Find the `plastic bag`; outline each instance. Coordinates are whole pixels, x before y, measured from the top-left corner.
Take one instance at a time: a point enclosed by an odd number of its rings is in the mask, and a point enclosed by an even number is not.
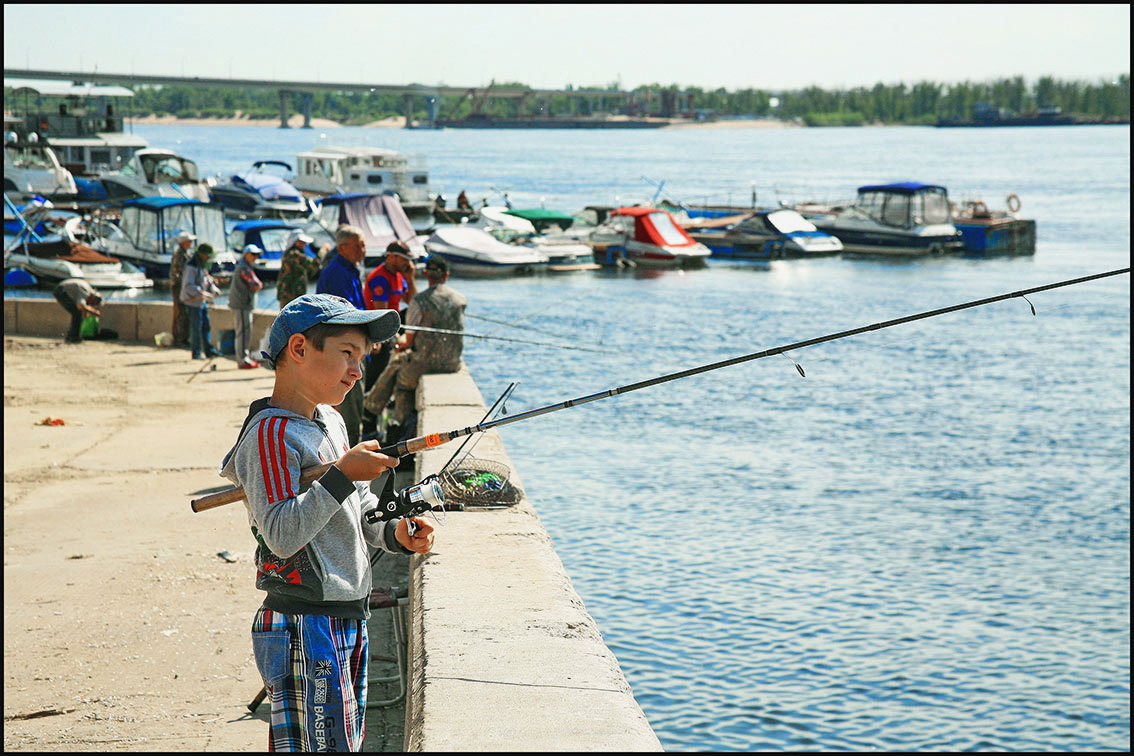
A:
[[[92,315],[87,315],[82,320],[80,325],[79,334],[80,338],[85,339],[93,339],[99,336],[100,328],[100,320],[98,316]]]

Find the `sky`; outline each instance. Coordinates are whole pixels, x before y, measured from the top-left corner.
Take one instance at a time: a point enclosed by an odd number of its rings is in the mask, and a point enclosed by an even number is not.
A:
[[[853,5],[750,4],[610,5],[375,4],[348,5],[303,3],[294,5],[74,5],[4,4],[4,67],[400,85],[412,83],[481,87],[494,80],[550,89],[618,84],[624,89],[655,83],[706,88],[788,90],[815,85],[830,89],[927,80],[940,82],[981,81],[1020,75],[1031,81],[1045,75],[1093,82],[1130,72],[1130,6],[1051,4]]]

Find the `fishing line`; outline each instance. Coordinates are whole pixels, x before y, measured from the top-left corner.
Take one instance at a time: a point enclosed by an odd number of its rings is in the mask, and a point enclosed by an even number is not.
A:
[[[537,315],[560,303],[558,300],[554,300],[542,307],[525,315],[514,321],[504,324],[505,327],[514,327],[521,322]],[[496,333],[503,329],[497,329],[490,332],[489,336]]]
[[[410,331],[416,331],[452,335],[457,335],[465,337],[496,340],[551,347],[563,349],[605,353],[609,351],[577,346],[558,344],[482,334],[445,329],[440,329],[421,326],[402,325],[401,328]]]
[[[641,381],[559,403],[538,408],[493,421],[440,433],[435,433],[399,442],[381,449],[381,453],[400,457],[446,443],[456,438],[528,419],[552,412],[707,372],[859,334],[878,330],[1027,295],[1117,275],[1126,274],[1131,270],[1127,268],[1120,269],[1004,294],[901,317],[740,356]]]
[[[561,338],[563,337],[559,334],[555,333],[527,325],[512,324],[501,320],[465,313],[465,317],[474,319],[481,320],[499,325],[515,327],[520,329],[529,330],[546,335]]]

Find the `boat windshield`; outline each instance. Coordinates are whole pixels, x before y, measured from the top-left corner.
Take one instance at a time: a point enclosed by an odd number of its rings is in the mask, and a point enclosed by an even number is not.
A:
[[[905,227],[909,224],[911,195],[902,193],[879,191],[860,192],[854,206],[873,219],[886,225],[898,227]]]
[[[783,234],[788,234],[796,232],[813,232],[817,230],[816,226],[801,216],[798,212],[791,210],[779,210],[769,213],[766,217],[768,224],[777,231]]]
[[[198,238],[197,243],[209,243],[217,252],[226,249],[226,238],[223,209],[213,206],[191,205],[195,221],[195,227],[194,231]]]
[[[54,167],[50,159],[42,149],[36,148],[23,148],[8,146],[8,153],[13,162],[16,167],[27,169],[50,169]]]
[[[290,228],[267,228],[259,231],[260,239],[259,246],[266,252],[270,252],[283,251],[292,231]]]
[[[175,156],[144,156],[141,160],[146,179],[150,183],[179,183],[189,181],[196,181],[198,177],[195,163]]]
[[[921,214],[924,224],[944,224],[952,222],[951,214],[947,197],[943,191],[935,190],[924,192],[920,195],[923,204]]]
[[[396,234],[387,216],[367,211],[365,217],[371,237],[375,238],[396,237]]]
[[[667,213],[661,212],[649,213],[648,218],[661,237],[663,241],[666,245],[671,245],[680,246],[689,244],[688,240],[685,236],[676,226],[672,218]]]

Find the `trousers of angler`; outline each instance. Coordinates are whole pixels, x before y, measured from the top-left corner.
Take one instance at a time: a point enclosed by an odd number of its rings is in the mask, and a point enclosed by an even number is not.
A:
[[[458,438],[578,405],[742,363],[860,334],[1019,297],[1027,300],[1034,316],[1036,312],[1027,295],[1095,280],[1130,273],[1130,267],[1119,269],[1017,291],[906,316],[785,345],[634,383],[467,427],[413,438],[379,449],[380,453],[400,457],[444,444]],[[243,498],[243,491],[237,487],[192,502],[193,511],[199,511]],[[796,364],[797,370],[804,376],[803,370]],[[305,482],[308,475],[308,471],[304,471]],[[311,479],[323,473],[318,471]],[[326,465],[318,470],[325,471]]]

